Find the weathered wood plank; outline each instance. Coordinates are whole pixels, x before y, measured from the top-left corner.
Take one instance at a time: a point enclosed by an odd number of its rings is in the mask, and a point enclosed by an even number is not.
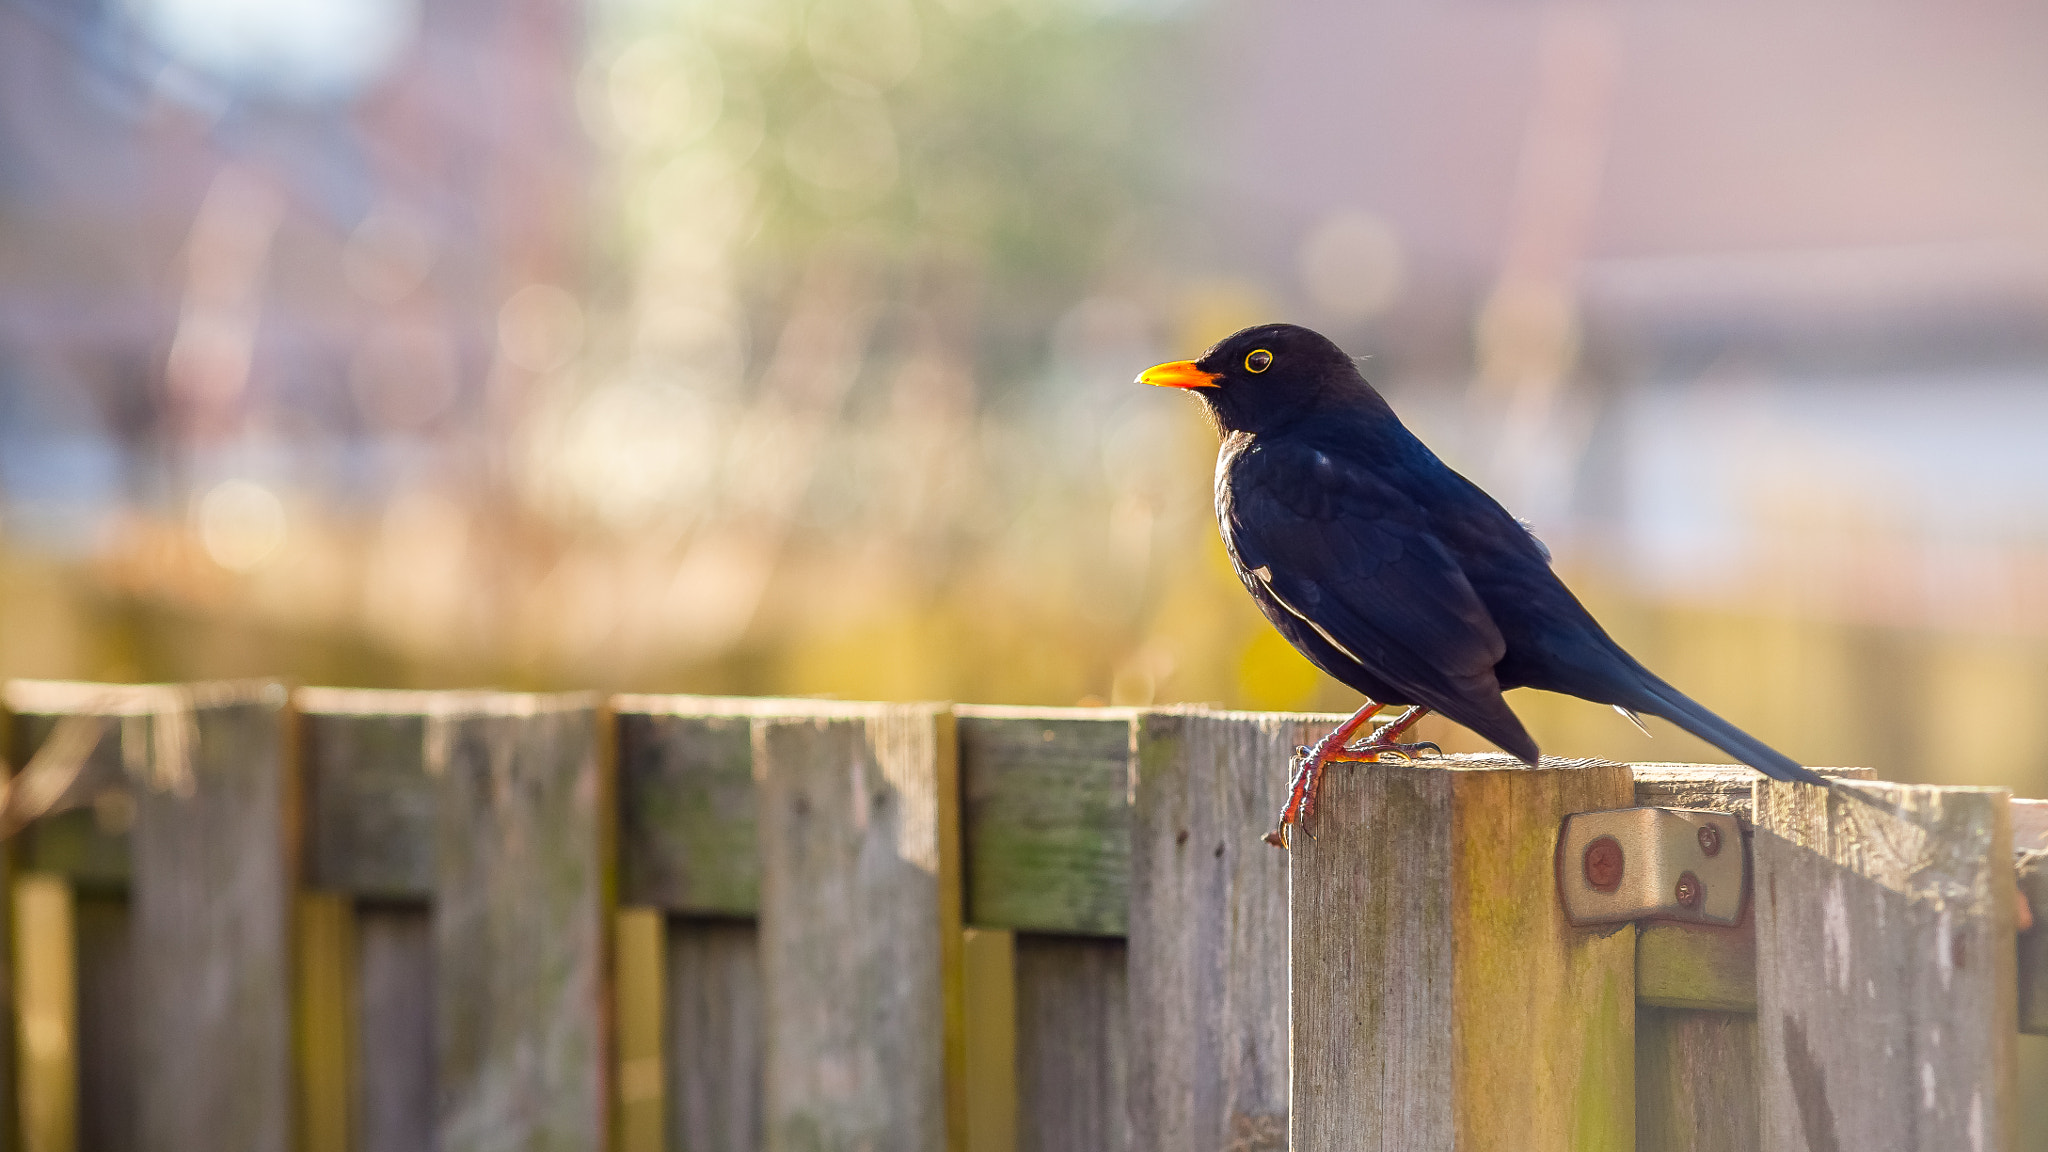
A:
[[[1018,1112],[1018,1152],[1125,1152],[1133,1147],[1129,1117],[1130,1033],[1126,943],[1119,939],[1017,935],[1016,940],[1016,980]]]
[[[1124,934],[1128,907],[1130,709],[1040,709],[987,706],[961,709],[958,724],[966,841],[967,916],[978,927],[1060,933]],[[759,872],[748,718],[807,715],[820,709],[817,700],[678,696],[615,696],[620,760],[622,900],[692,915],[752,915],[759,907]]]
[[[1648,1007],[1754,1013],[1756,1002],[1755,930],[1753,916],[1746,915],[1744,922],[1731,926],[1640,922],[1637,945],[1637,1000]]]
[[[2016,884],[2026,906],[2024,918],[2031,921],[2031,927],[2019,934],[2018,962],[2019,982],[2018,1011],[2021,1032],[2048,1036],[2048,801],[2014,799],[2011,803],[2017,861]]]
[[[311,887],[385,901],[425,901],[436,883],[434,851],[438,788],[425,763],[427,717],[437,707],[434,693],[301,687],[294,695],[299,717],[299,742],[306,803],[306,882]]]
[[[1639,924],[1636,960],[1637,1000],[1636,1071],[1637,1147],[1648,1152],[1748,1152],[1758,1147],[1755,1020],[1755,934],[1753,901],[1747,893],[1742,922],[1732,927],[1654,922]],[[1636,805],[1729,811],[1741,817],[1746,834],[1740,847],[1746,854],[1755,772],[1737,765],[1633,765]]]
[[[1887,1150],[2009,1147],[2014,1135],[2014,1052],[2017,1025],[2013,941],[2015,896],[2009,815],[2004,791],[1856,782],[1822,788],[1760,780],[1756,784],[1755,862],[1762,1144],[1770,1148]]]
[[[1744,922],[1731,927],[1683,923],[1648,922],[1640,924],[1637,954],[1637,994],[1640,1002],[1657,1007],[1755,1012],[1755,930],[1751,894],[1745,893]],[[1632,765],[1636,805],[1727,811],[1741,817],[1747,834],[1753,810],[1753,786],[1758,774],[1740,765]],[[1873,773],[1868,769],[1825,768],[1816,770],[1835,779],[1868,779]]]
[[[664,1046],[666,1084],[667,1144],[670,1152],[756,1152],[765,1146],[763,1086],[766,1015],[756,926],[750,921],[671,917],[667,925]]]
[[[44,797],[48,814],[25,825],[14,838],[15,859],[25,870],[63,875],[78,889],[100,892],[124,891],[129,877],[129,831],[133,807],[123,763],[123,729],[135,736],[134,756],[147,754],[141,738],[141,714],[122,722],[110,716],[75,775],[57,795]],[[10,743],[17,770],[27,765],[70,709],[105,709],[112,698],[92,690],[98,686],[17,681],[7,687],[10,702],[16,706],[52,709],[46,712],[16,711],[10,715]]]
[[[418,1152],[433,1148],[437,1073],[434,1055],[435,987],[431,916],[424,905],[365,904],[356,913],[358,1013],[355,1029],[355,1128],[358,1152]]]
[[[131,1152],[138,1147],[136,1068],[134,1053],[135,970],[132,925],[127,900],[81,891],[75,900],[78,1012],[79,1147],[95,1152]]]
[[[965,833],[968,922],[976,926],[1045,933],[1121,935],[1128,931],[1132,711],[1105,709],[1037,709],[976,706],[957,708]]]
[[[2015,798],[2010,803],[2014,834],[2014,852],[2048,851],[2048,800]]]
[[[871,1147],[914,1152],[939,1152],[964,1135],[964,1102],[956,1094],[964,1041],[960,994],[961,911],[955,744],[952,712],[939,705],[836,705],[807,718],[756,718],[753,734],[762,866],[761,956],[768,997],[766,1068],[767,1148],[778,1151]]]
[[[1291,1147],[1299,1152],[1345,1149],[1560,1149],[1629,1146],[1634,1139],[1634,928],[1573,929],[1559,913],[1554,864],[1558,826],[1570,812],[1629,806],[1634,795],[1629,770],[1617,763],[1549,761],[1533,770],[1501,757],[1456,757],[1410,765],[1359,765],[1329,775],[1317,816],[1291,852]]]
[[[297,875],[293,786],[286,751],[286,689],[275,683],[192,685],[179,690],[187,709],[161,712],[148,718],[152,746],[136,796],[131,892],[136,957],[136,1081],[140,1146],[166,1152],[285,1152],[292,1144],[292,897]]]
[[[749,715],[687,714],[653,709],[710,708],[716,703],[699,698],[620,697],[616,715],[620,790],[621,898],[624,903],[700,915],[752,915],[759,906],[759,870]]]
[[[1643,1152],[1752,1152],[1760,1147],[1756,1066],[1757,1028],[1754,1014],[1642,1006],[1638,1008],[1636,1046],[1637,1129],[1635,1147]]]
[[[2018,1020],[2021,1031],[2032,1034],[2048,1035],[2048,851],[2032,851],[2019,857],[2016,867],[2016,883],[2032,914],[2033,926],[2018,936],[2017,964],[2018,970]]]
[[[433,918],[437,1147],[442,1152],[489,1152],[505,1148],[604,1149],[610,1117],[604,983],[608,975],[609,821],[612,799],[598,753],[598,699],[591,695],[464,694],[447,700],[428,728],[428,770],[440,777]]]
[[[1137,730],[1138,774],[1132,833],[1130,961],[1132,1048],[1143,1056],[1131,1068],[1131,1118],[1134,1146],[1207,1152],[1281,1150],[1286,1146],[1288,1099],[1287,1006],[1287,856],[1261,841],[1284,800],[1293,749],[1318,738],[1343,718],[1308,715],[1166,711],[1141,714]]]

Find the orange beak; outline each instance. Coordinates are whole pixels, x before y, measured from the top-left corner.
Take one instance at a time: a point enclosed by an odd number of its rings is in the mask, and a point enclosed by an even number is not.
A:
[[[1221,375],[1200,370],[1194,361],[1177,361],[1158,365],[1148,369],[1137,377],[1136,382],[1142,384],[1186,388],[1198,388],[1217,387]]]

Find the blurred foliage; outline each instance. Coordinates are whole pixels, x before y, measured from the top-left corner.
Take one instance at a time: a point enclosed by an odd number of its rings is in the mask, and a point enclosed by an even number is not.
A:
[[[582,102],[612,161],[620,223],[608,263],[618,278],[607,295],[644,313],[710,294],[702,273],[724,274],[757,347],[809,268],[823,256],[860,261],[870,301],[928,308],[946,337],[972,352],[982,383],[1013,387],[1042,365],[1054,320],[1101,279],[1127,273],[1132,241],[1164,200],[1185,75],[1174,67],[1184,25],[1163,15],[1082,0],[849,0],[622,5],[600,32]]]

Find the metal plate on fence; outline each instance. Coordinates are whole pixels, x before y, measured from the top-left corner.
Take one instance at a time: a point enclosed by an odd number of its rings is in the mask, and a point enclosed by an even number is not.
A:
[[[1568,920],[1577,926],[1659,918],[1732,926],[1741,916],[1748,860],[1738,819],[1724,812],[1647,807],[1573,814],[1564,821],[1557,858],[1558,882]]]

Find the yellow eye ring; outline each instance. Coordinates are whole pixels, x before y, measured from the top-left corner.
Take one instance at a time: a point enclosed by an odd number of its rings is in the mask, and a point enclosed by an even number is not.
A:
[[[1244,362],[1246,370],[1254,374],[1266,371],[1273,364],[1274,356],[1271,351],[1264,349],[1257,349],[1248,354]]]

